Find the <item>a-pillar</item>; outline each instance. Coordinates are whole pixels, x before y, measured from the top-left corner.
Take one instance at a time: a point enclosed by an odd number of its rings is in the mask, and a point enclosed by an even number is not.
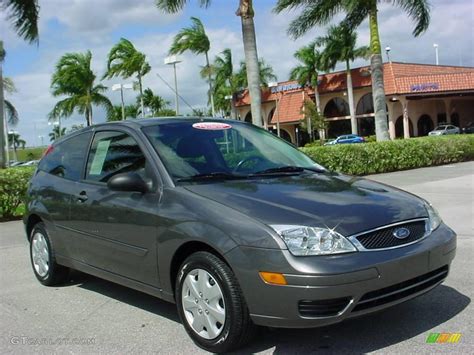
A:
[[[408,110],[409,102],[406,98],[400,98],[400,102],[402,106],[403,118],[403,126],[404,138],[410,138],[410,133],[409,118],[409,114]]]

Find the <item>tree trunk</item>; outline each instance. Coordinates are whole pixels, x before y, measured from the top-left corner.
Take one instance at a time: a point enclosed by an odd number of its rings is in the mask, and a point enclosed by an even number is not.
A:
[[[4,91],[2,67],[4,53],[3,46],[3,41],[0,41],[0,168],[5,168],[7,165],[7,159],[6,141],[5,137],[6,131],[5,121],[4,102],[5,102],[4,97]]]
[[[385,141],[389,140],[386,105],[386,101],[384,88],[383,69],[383,61],[381,51],[381,47],[378,28],[377,11],[377,2],[373,0],[373,4],[369,14],[370,37],[371,57],[371,66],[372,86],[374,105],[375,119],[376,137],[377,141]]]
[[[357,121],[355,113],[354,100],[353,86],[352,79],[351,70],[350,66],[349,61],[346,61],[347,81],[348,99],[349,103],[351,126],[351,130],[352,134],[358,134],[358,130]]]
[[[247,72],[248,88],[251,100],[252,123],[257,126],[262,126],[262,118],[261,95],[260,80],[257,47],[256,42],[254,20],[253,22],[254,13],[252,4],[252,0],[240,0],[240,4],[236,14],[241,17],[242,32],[246,66]]]
[[[140,94],[141,113],[141,117],[144,118],[145,116],[144,108],[143,93],[142,83],[142,79],[141,75],[138,75],[139,90]]]
[[[205,53],[206,58],[206,62],[208,71],[209,89],[209,100],[210,98],[212,116],[214,117],[216,116],[215,111],[214,99],[213,94],[213,88],[212,77],[210,68],[210,64],[208,54],[208,52]]]

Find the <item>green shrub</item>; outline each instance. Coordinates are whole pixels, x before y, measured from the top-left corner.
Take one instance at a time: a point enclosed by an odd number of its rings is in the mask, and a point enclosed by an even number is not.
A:
[[[318,147],[302,148],[302,150],[314,160],[330,170],[353,175],[363,175],[395,171],[474,160],[474,135],[455,135],[457,136],[431,137],[416,138],[383,142],[377,142],[369,144],[353,144]]]
[[[10,219],[16,216],[21,216],[24,209],[23,203],[27,188],[28,182],[35,171],[35,167],[16,167],[18,168],[0,169],[0,218],[5,219]]]

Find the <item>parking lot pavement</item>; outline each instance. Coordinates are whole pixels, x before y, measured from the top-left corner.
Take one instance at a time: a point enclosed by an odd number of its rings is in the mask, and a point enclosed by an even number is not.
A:
[[[44,287],[37,282],[30,268],[27,243],[24,236],[21,222],[0,223],[0,353],[7,353],[120,353],[204,353],[195,347],[179,322],[174,306],[147,295],[89,276],[77,273],[69,283],[61,287]],[[474,353],[474,311],[471,300],[474,296],[474,233],[473,228],[474,162],[372,176],[369,178],[402,188],[426,198],[437,208],[444,219],[459,235],[457,255],[448,280],[428,294],[385,311],[325,328],[299,330],[263,329],[257,338],[244,352],[279,353],[305,353],[310,352],[331,353],[433,353],[437,352]],[[426,338],[431,333],[463,333],[459,344],[426,344]]]

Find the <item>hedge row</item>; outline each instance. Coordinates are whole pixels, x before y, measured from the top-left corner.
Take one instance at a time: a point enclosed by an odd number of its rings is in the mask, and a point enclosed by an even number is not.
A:
[[[17,216],[21,216],[24,210],[23,203],[25,195],[27,190],[28,182],[35,171],[35,167],[16,167],[18,168],[0,169],[0,219],[11,219]]]
[[[353,175],[363,175],[396,171],[474,160],[474,135],[453,135],[451,136],[414,138],[410,139],[399,140],[361,144],[355,144],[301,148],[304,152],[317,162],[330,170]]]

